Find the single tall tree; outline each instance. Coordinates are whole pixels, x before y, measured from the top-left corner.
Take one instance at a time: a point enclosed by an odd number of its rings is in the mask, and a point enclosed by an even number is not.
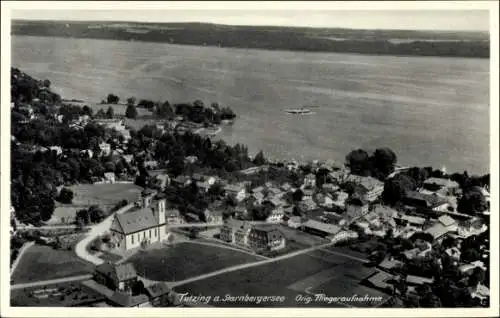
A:
[[[137,118],[138,113],[135,105],[130,104],[130,105],[127,106],[125,116],[128,118],[133,119]]]

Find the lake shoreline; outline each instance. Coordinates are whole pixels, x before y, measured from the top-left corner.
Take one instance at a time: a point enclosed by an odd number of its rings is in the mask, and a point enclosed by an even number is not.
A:
[[[489,172],[489,67],[487,59],[442,59],[434,57],[398,57],[327,53],[252,51],[203,47],[194,48],[181,45],[166,45],[162,43],[141,43],[94,40],[14,36],[12,40],[13,63],[39,78],[50,78],[56,91],[62,95],[83,99],[99,100],[110,93],[126,98],[131,96],[173,103],[198,100],[231,107],[238,116],[234,124],[226,127],[216,136],[231,144],[244,143],[252,153],[261,150],[270,157],[283,158],[332,158],[341,161],[351,149],[389,147],[395,151],[400,161],[412,165],[427,165],[446,166],[450,171]],[[314,116],[288,116],[283,110],[302,105],[321,105]],[[112,51],[116,53],[112,60],[102,58],[101,54]]]

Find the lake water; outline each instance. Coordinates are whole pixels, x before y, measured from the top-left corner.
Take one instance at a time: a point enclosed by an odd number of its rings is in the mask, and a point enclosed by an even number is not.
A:
[[[224,129],[220,136],[230,143],[240,142],[248,145],[251,153],[261,149],[272,158],[318,159],[332,159],[342,162],[349,151],[356,148],[373,149],[377,147],[389,147],[394,150],[401,164],[441,167],[445,166],[450,171],[468,171],[474,173],[485,173],[489,171],[489,59],[375,56],[361,55],[232,49],[135,42],[19,36],[12,36],[12,64],[40,79],[49,78],[54,88],[64,97],[98,101],[111,92],[125,98],[131,96],[173,102],[203,100],[207,103],[215,102],[232,107],[239,117],[233,126]],[[300,107],[304,105],[318,105],[314,115],[300,116],[287,114],[283,109]]]

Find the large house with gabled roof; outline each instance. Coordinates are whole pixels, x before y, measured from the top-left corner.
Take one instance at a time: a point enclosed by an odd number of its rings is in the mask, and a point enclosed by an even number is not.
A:
[[[137,281],[137,273],[134,267],[131,263],[113,264],[109,262],[104,263],[99,265],[95,268],[94,279],[99,283],[105,286],[114,291],[125,292],[123,293],[131,294],[133,286]]]

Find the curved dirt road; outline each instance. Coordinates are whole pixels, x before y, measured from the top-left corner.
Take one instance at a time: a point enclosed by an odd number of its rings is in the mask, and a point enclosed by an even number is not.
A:
[[[110,228],[114,217],[114,213],[105,218],[102,222],[92,226],[90,230],[82,240],[77,244],[75,248],[75,252],[77,256],[95,265],[101,265],[104,261],[96,256],[91,254],[87,251],[87,247],[94,239],[103,234]],[[116,211],[117,214],[121,214],[131,209],[135,204],[130,204]]]

